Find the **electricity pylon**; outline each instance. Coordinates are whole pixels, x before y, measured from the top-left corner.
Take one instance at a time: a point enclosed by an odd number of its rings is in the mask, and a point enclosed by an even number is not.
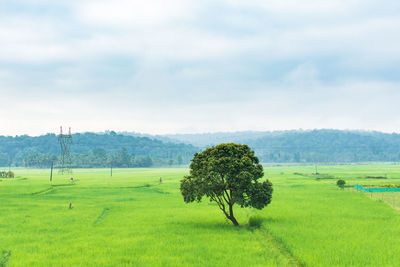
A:
[[[60,162],[59,172],[62,174],[67,173],[72,173],[71,164],[72,162],[70,152],[70,146],[72,142],[71,128],[69,128],[69,130],[68,134],[63,134],[62,129],[62,125],[60,128],[60,133],[58,137],[58,141],[60,145],[61,149],[61,153]]]

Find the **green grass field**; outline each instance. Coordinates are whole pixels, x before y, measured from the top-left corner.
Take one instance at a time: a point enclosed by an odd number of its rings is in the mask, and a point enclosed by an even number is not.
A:
[[[275,185],[272,203],[262,211],[236,208],[236,214],[241,226],[236,228],[226,220],[215,204],[205,201],[201,203],[185,204],[179,191],[179,180],[187,173],[187,169],[116,169],[111,178],[107,169],[82,169],[74,170],[75,183],[69,183],[69,176],[55,175],[54,180],[49,183],[49,170],[15,169],[16,179],[0,179],[0,266],[397,266],[400,261],[400,217],[397,209],[400,204],[400,194],[382,195],[372,195],[351,190],[340,190],[335,185],[337,179],[342,178],[349,184],[400,184],[400,165],[381,164],[377,165],[323,166],[318,167],[319,175],[312,175],[314,166],[265,166],[265,176]],[[262,219],[262,227],[254,228],[247,226],[250,216],[256,216]],[[366,176],[384,176],[388,179],[371,179]],[[159,183],[160,176],[164,182]],[[69,209],[70,202],[74,208]]]

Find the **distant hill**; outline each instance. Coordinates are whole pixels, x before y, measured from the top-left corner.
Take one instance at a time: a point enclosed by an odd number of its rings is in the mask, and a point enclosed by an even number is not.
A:
[[[268,134],[263,137],[251,140],[242,140],[253,148],[262,161],[267,162],[351,162],[386,161],[400,161],[400,134],[389,134],[377,132],[350,131],[330,130],[314,130],[312,131],[299,131],[281,132],[274,134]]]
[[[222,133],[186,134],[164,135],[175,142],[181,142],[194,145],[203,148],[221,143],[233,142],[247,144],[253,148],[262,162],[297,162],[301,163],[308,162],[356,162],[379,161],[400,161],[400,135],[395,133],[391,134],[367,131],[351,131],[322,129],[324,130],[299,130],[283,131],[261,132],[248,131],[244,132]]]
[[[189,134],[171,134],[154,136],[154,138],[162,139],[163,138],[172,142],[180,142],[193,145],[202,148],[209,147],[218,144],[222,143],[235,142],[240,143],[245,141],[252,140],[264,137],[269,134],[273,134],[277,132],[267,132],[245,131],[240,132],[225,132],[211,133]]]
[[[71,151],[74,165],[84,167],[98,167],[107,166],[113,160],[115,167],[146,167],[156,165],[165,165],[188,164],[193,155],[199,149],[190,144],[163,142],[153,138],[129,136],[118,134],[111,132],[107,134],[83,133],[73,134],[72,139]],[[60,148],[58,142],[58,137],[54,134],[48,134],[36,137],[33,137],[25,135],[21,136],[11,137],[0,136],[0,166],[6,166],[9,164],[16,166],[31,166],[42,167],[50,165],[51,160],[60,154]]]
[[[332,130],[320,130],[294,131],[253,132],[253,131],[225,133],[184,134],[164,135],[150,135],[126,132],[122,133],[109,132],[101,133],[88,133],[74,134],[71,148],[73,167],[106,167],[112,162],[114,167],[143,167],[177,165],[188,164],[195,153],[207,147],[222,143],[233,142],[247,144],[253,149],[262,162],[287,163],[338,163],[386,161],[395,162],[400,161],[400,135],[377,132]],[[57,137],[54,133],[36,137],[24,136],[8,137],[0,136],[0,166],[6,166],[10,164],[14,166],[49,167],[52,161],[57,162],[57,157],[60,153]]]
[[[199,147],[201,147],[191,142],[186,142],[177,138],[172,138],[168,136],[170,135],[154,135],[142,133],[134,132],[130,132],[125,131],[121,132],[118,132],[118,134],[129,136],[140,137],[146,137],[155,140],[159,140],[165,143],[178,143],[176,144],[182,143],[194,145],[194,146]],[[105,132],[108,133],[109,133],[109,131]]]

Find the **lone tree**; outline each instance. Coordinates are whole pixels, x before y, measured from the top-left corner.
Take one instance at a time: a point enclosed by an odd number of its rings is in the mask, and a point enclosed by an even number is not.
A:
[[[207,149],[200,153],[195,153],[190,166],[190,175],[184,177],[181,181],[180,189],[185,202],[188,203],[196,201],[200,202],[204,196],[215,202],[228,219],[235,225],[240,225],[233,214],[233,207],[236,203],[242,207],[253,207],[258,209],[262,209],[271,202],[273,189],[270,181],[258,182],[259,179],[263,177],[263,168],[253,151],[246,145],[229,143],[227,144],[221,144]]]
[[[342,189],[344,189],[344,187],[346,183],[344,180],[341,179],[337,181],[337,186]]]

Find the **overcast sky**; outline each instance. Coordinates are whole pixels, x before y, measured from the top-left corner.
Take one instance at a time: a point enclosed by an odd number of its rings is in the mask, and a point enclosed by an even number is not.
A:
[[[179,0],[76,0],[0,0],[0,135],[30,134],[35,135],[58,131],[60,125],[72,127],[73,132],[113,130],[152,133],[178,133],[250,130],[269,130],[326,128],[375,130],[400,133],[400,1],[396,0]]]

